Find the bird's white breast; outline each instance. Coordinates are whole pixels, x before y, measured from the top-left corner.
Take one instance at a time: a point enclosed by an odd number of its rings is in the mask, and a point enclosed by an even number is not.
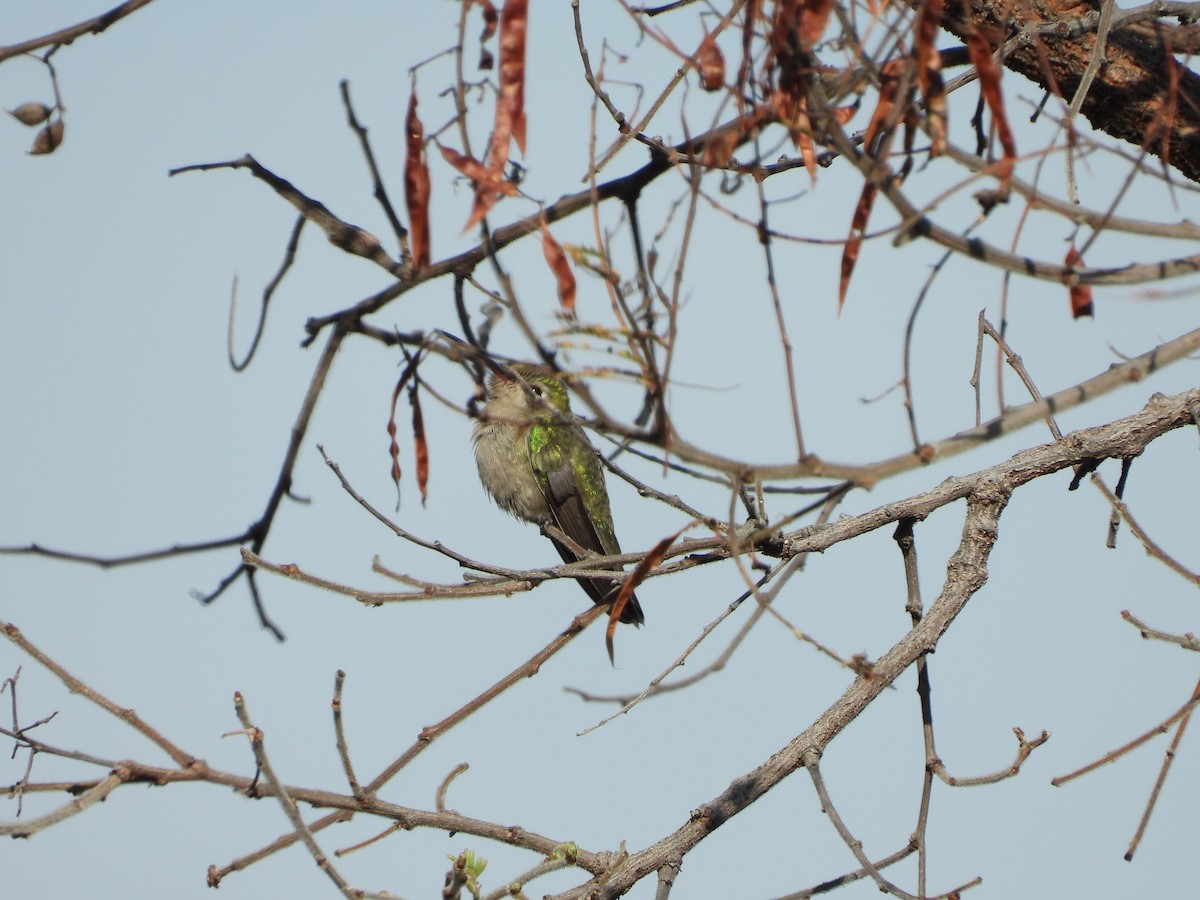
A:
[[[517,517],[537,525],[551,521],[551,512],[535,477],[529,457],[527,429],[495,422],[479,422],[474,429],[474,445],[476,461],[482,484],[498,506]]]

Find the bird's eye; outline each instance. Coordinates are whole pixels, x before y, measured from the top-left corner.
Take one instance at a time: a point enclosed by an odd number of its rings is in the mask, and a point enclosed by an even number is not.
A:
[[[544,395],[544,389],[542,385],[535,383],[530,385],[530,389],[537,395],[540,397]]]

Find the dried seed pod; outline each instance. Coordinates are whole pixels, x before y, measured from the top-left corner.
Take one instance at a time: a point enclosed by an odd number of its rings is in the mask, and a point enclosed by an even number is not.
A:
[[[63,120],[60,118],[40,130],[33,144],[28,152],[32,155],[43,155],[51,153],[61,144],[65,128]]]
[[[52,113],[52,109],[44,104],[36,102],[26,102],[7,112],[26,126],[36,126],[46,121]]]

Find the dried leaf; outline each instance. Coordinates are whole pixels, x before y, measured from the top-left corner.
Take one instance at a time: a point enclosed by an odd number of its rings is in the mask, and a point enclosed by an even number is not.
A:
[[[756,27],[760,14],[759,0],[747,0],[744,13],[742,27],[742,55],[738,71],[736,96],[740,99],[746,96],[747,84],[751,70],[753,55],[753,42],[756,35]]]
[[[610,664],[615,666],[615,659],[613,639],[615,631],[621,615],[627,606],[638,585],[644,580],[648,572],[662,560],[668,550],[690,524],[672,535],[662,539],[645,555],[622,586],[609,611],[609,621],[606,633],[606,647],[610,660]]]
[[[489,183],[494,177],[487,167],[471,156],[464,154],[439,144],[438,148],[444,160],[463,175],[478,183]]]
[[[807,101],[807,83],[812,76],[815,59],[812,52],[813,45],[818,42],[827,25],[832,8],[832,0],[777,0],[770,32],[771,57],[767,63],[768,69],[778,69],[776,86],[772,93],[772,101],[781,121],[787,128],[793,143],[800,152],[810,177],[815,181],[817,172],[816,157]]]
[[[484,29],[480,36],[481,43],[488,41],[495,33],[498,21],[498,15],[494,5],[490,0],[474,0],[475,4],[483,8]]]
[[[488,157],[489,167],[498,172],[503,171],[508,158],[508,143],[511,135],[524,155],[526,144],[526,120],[524,108],[524,86],[528,0],[505,0],[500,19],[500,45],[499,90],[491,150]]]
[[[817,164],[815,148],[811,135],[807,128],[810,125],[805,111],[804,118],[806,129],[793,134],[793,140],[796,142],[806,169],[812,181],[816,182],[817,172]],[[804,97],[801,104],[802,108],[807,106],[807,97]]]
[[[498,200],[500,195],[496,190],[477,185],[476,192],[471,212],[463,229],[464,232],[474,227],[487,215]]]
[[[496,203],[500,194],[516,194],[516,188],[503,177],[508,162],[510,141],[515,140],[521,152],[525,153],[526,121],[524,106],[524,85],[528,0],[505,0],[499,19],[500,47],[499,88],[496,101],[493,129],[485,167],[474,159],[439,146],[443,156],[452,166],[476,181],[476,196],[464,232],[478,223]]]
[[[387,430],[389,437],[389,452],[392,462],[390,474],[397,490],[397,501],[396,506],[399,510],[401,497],[400,482],[402,472],[399,462],[399,450],[396,438],[396,427],[395,418],[397,401],[403,385],[398,382],[392,394],[390,412],[387,424]]]
[[[863,146],[869,154],[875,152],[874,143],[882,132],[884,126],[890,119],[893,110],[898,100],[898,95],[906,60],[899,58],[887,61],[880,70],[879,100],[865,131]]]
[[[772,50],[778,58],[784,59],[791,55],[797,38],[808,50],[819,41],[827,25],[833,6],[833,0],[777,0],[770,39]]]
[[[427,494],[427,486],[429,471],[429,454],[418,391],[418,383],[414,383],[409,390],[409,401],[412,408],[412,422],[415,452],[416,477],[422,500],[422,506],[426,506]]]
[[[704,143],[701,158],[702,164],[708,167],[723,168],[729,164],[739,139],[739,132],[728,128],[710,137]]]
[[[802,93],[797,93],[790,88],[786,89],[781,87],[773,93],[773,104],[779,115],[780,121],[787,129],[795,147],[800,151],[811,179],[816,179],[816,157],[811,135],[811,124],[807,109],[807,96]]]
[[[796,30],[802,7],[799,0],[776,0],[772,22],[770,38],[771,51],[776,58],[782,60],[791,55],[792,51],[791,33]]]
[[[562,247],[551,234],[544,217],[541,221],[542,243],[544,255],[549,266],[557,281],[557,291],[560,304],[566,316],[573,318],[575,314],[576,280]]]
[[[51,116],[52,108],[38,102],[26,102],[14,109],[8,111],[10,115],[26,126],[35,126],[43,123]]]
[[[810,46],[815,44],[819,41],[827,26],[834,0],[806,0],[802,3],[799,30],[800,38]]]
[[[475,0],[475,4],[483,8],[484,28],[480,35],[480,53],[479,70],[491,70],[494,63],[493,55],[484,46],[496,32],[499,16],[491,0]]]
[[[924,0],[920,8],[915,33],[915,40],[913,52],[917,67],[917,75],[919,84],[923,93],[927,90],[927,80],[931,74],[940,76],[941,60],[935,45],[941,17],[944,7],[943,0]]]
[[[39,131],[28,153],[32,155],[43,155],[51,153],[61,144],[65,128],[63,120],[59,118]]]
[[[1072,317],[1076,319],[1085,316],[1094,316],[1092,289],[1090,285],[1080,284],[1076,276],[1070,275],[1068,281]],[[1071,268],[1085,264],[1083,258],[1073,244],[1068,251],[1065,260],[1065,265]]]
[[[868,180],[864,185],[853,216],[849,233],[844,248],[841,263],[841,274],[838,303],[839,316],[843,306],[852,274],[857,262],[862,242],[877,193],[877,186]]]
[[[1181,70],[1185,70],[1186,66],[1168,56],[1165,61],[1167,72],[1167,87],[1165,92],[1166,102],[1148,131],[1152,132],[1157,129],[1160,147],[1159,154],[1164,166],[1171,165],[1171,139],[1176,127],[1176,120],[1179,97],[1179,87]]]
[[[770,104],[760,104],[753,107],[733,120],[708,133],[701,142],[700,155],[704,165],[720,168],[728,166],[738,145],[748,138],[759,133],[765,123],[772,123],[778,120],[777,114]]]
[[[397,491],[397,510],[400,505],[400,480],[402,472],[399,462],[399,450],[396,438],[396,408],[399,396],[415,373],[420,356],[410,359],[393,390],[387,427],[390,440],[389,445],[389,451],[392,463],[391,470],[391,476]]]
[[[438,144],[438,148],[444,160],[462,174],[475,181],[476,191],[472,212],[463,230],[468,230],[476,224],[490,211],[501,195],[515,195],[517,191],[516,185],[494,172],[474,158]]]
[[[935,157],[945,152],[947,141],[947,107],[944,86],[941,76],[941,57],[935,45],[941,22],[944,6],[943,0],[925,0],[920,9],[915,35],[914,55],[917,69],[917,81],[925,104],[931,143],[930,156]]]
[[[710,92],[719,90],[724,86],[725,70],[725,63],[723,55],[712,34],[706,34],[697,51],[696,58],[696,63],[703,89]]]
[[[430,262],[429,206],[431,194],[430,174],[425,156],[423,125],[416,113],[418,102],[415,90],[411,96],[406,119],[406,134],[407,148],[405,164],[405,196],[410,225],[410,245],[414,270],[419,270],[428,266]]]
[[[966,43],[972,63],[976,69],[983,97],[992,115],[993,124],[1002,147],[1004,155],[998,169],[998,174],[1002,190],[1007,190],[1016,157],[1015,141],[1005,113],[1003,99],[1000,87],[1001,69],[994,59],[991,46],[980,33],[972,31],[966,35]]]

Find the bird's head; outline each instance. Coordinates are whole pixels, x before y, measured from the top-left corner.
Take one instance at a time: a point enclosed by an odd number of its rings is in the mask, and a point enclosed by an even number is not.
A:
[[[496,368],[488,383],[488,402],[486,408],[490,418],[512,418],[549,419],[570,416],[569,393],[563,381],[544,370],[528,364],[515,364]]]

